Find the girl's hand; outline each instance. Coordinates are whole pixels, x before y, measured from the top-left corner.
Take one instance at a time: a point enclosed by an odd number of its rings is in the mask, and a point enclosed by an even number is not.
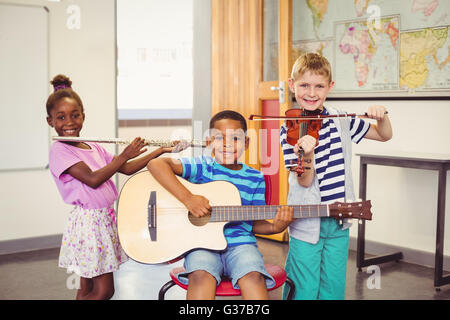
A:
[[[370,105],[367,112],[367,118],[376,119],[374,120],[380,121],[384,119],[385,115],[386,109],[384,106],[378,105]]]
[[[192,195],[191,193],[191,195],[187,197],[187,199],[183,201],[184,206],[185,205],[189,212],[190,212],[196,217],[202,217],[208,215],[210,215],[212,209],[209,203],[208,199],[200,195]]]
[[[315,138],[309,135],[305,135],[299,139],[297,143],[294,147],[294,153],[298,156],[300,146],[304,151],[304,155],[311,155],[316,145],[317,141]]]
[[[126,147],[120,155],[124,157],[128,160],[136,157],[147,151],[147,148],[143,149],[148,143],[147,144],[143,138],[137,137]]]
[[[279,208],[278,207],[276,215],[274,219],[272,229],[273,227],[273,233],[277,233],[281,232],[288,227],[290,223],[294,222],[293,213],[293,208],[288,206],[283,206]]]

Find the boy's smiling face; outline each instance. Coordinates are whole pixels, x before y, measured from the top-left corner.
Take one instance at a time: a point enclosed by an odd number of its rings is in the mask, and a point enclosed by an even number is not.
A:
[[[238,164],[238,160],[242,154],[248,147],[248,139],[243,130],[240,121],[229,119],[222,119],[215,122],[214,127],[210,132],[210,145],[212,146],[213,154],[217,162],[218,163],[230,169],[236,170],[242,167]]]
[[[313,73],[307,71],[301,76],[297,80],[289,79],[289,87],[292,93],[294,93],[297,102],[301,108],[309,111],[313,111],[322,108],[325,101],[327,95],[334,85],[334,82],[330,82],[328,78],[322,75]]]

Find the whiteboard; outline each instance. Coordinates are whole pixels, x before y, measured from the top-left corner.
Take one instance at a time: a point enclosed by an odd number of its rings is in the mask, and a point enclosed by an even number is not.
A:
[[[49,127],[46,121],[46,110],[45,106],[48,95],[48,46],[48,12],[46,7],[0,4],[0,148],[1,152],[0,161],[0,170],[16,170],[45,168],[48,163],[49,141]]]

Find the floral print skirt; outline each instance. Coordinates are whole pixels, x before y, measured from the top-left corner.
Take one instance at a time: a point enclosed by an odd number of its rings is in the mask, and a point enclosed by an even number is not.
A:
[[[112,208],[92,209],[85,209],[77,205],[70,213],[68,219],[65,231],[64,230],[59,259],[59,267],[66,268],[68,273],[74,272],[80,276],[86,278],[90,278],[118,270],[120,264],[127,261],[128,259],[119,242],[114,210]]]

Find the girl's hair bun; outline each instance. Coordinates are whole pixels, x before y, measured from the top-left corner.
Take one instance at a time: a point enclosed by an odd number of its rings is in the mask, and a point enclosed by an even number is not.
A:
[[[72,82],[69,77],[61,74],[57,74],[50,82],[54,88],[54,92],[50,94],[47,100],[46,107],[48,116],[51,117],[51,111],[59,100],[66,98],[74,99],[81,108],[81,112],[84,110],[82,101],[78,94],[71,88]]]
[[[61,74],[57,74],[50,83],[53,85],[54,89],[54,91],[61,90],[59,89],[71,88],[72,82],[67,76]]]

